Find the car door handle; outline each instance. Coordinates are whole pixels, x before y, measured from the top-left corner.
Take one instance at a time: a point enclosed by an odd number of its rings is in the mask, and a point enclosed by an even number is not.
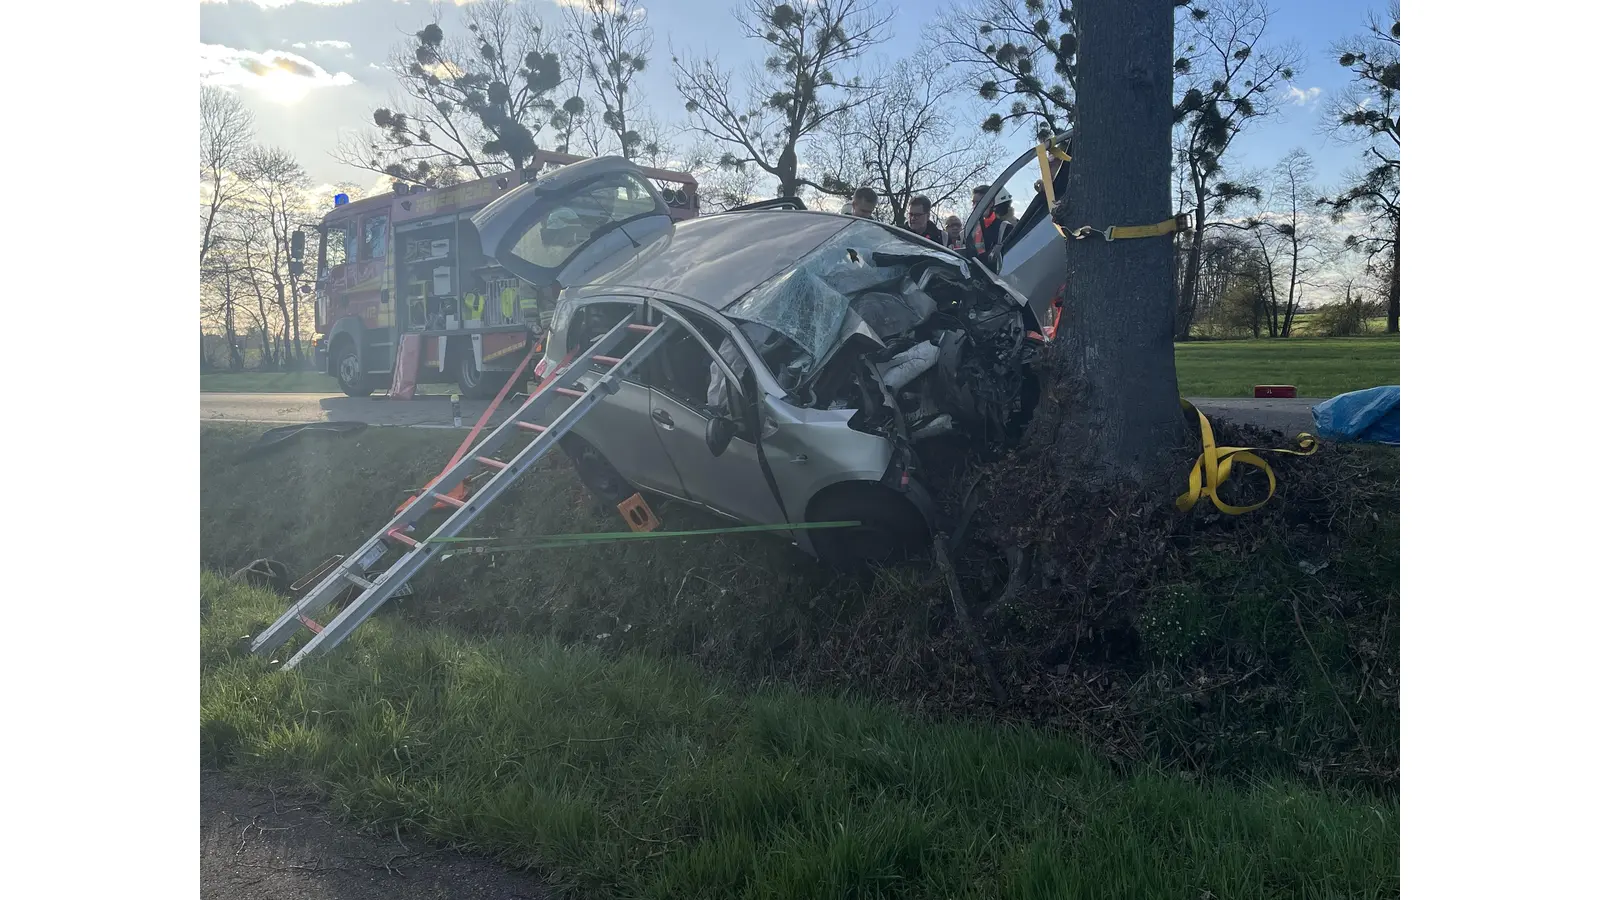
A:
[[[665,410],[660,409],[652,410],[651,418],[666,430],[672,430],[675,426],[673,419]]]

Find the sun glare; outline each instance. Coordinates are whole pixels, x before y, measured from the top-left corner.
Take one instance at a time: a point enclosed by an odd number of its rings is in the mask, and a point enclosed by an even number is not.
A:
[[[311,83],[309,79],[279,70],[256,78],[253,87],[270,101],[284,105],[292,105],[303,99],[310,89]]]

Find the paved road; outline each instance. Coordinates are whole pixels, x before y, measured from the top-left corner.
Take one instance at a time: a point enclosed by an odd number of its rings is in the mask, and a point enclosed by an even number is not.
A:
[[[227,420],[283,424],[316,421],[358,421],[375,424],[445,427],[451,426],[450,402],[448,396],[422,395],[411,401],[390,400],[380,395],[367,398],[350,398],[341,394],[283,393],[201,393],[201,421]],[[1292,435],[1302,431],[1316,433],[1311,409],[1320,399],[1189,398],[1207,416],[1248,423]],[[483,401],[462,400],[463,426],[469,428],[488,405]],[[509,397],[492,421],[497,421],[515,407]]]

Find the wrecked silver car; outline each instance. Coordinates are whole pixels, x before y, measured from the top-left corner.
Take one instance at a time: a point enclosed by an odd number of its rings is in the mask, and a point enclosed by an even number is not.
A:
[[[976,263],[914,235],[876,222],[822,212],[787,209],[737,211],[672,222],[656,188],[630,162],[605,157],[571,165],[511,192],[473,217],[486,252],[507,269],[542,286],[564,286],[535,376],[544,377],[577,358],[581,349],[643,306],[650,323],[673,323],[672,335],[562,439],[586,487],[609,505],[640,490],[695,504],[750,525],[859,520],[861,527],[787,532],[798,546],[841,568],[893,559],[927,543],[937,511],[921,475],[927,455],[939,448],[989,456],[1018,438],[1038,397],[1033,365],[1046,340],[1024,297]]]

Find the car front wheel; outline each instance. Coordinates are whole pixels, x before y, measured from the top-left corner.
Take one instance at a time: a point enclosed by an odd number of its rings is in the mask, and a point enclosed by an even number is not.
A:
[[[930,540],[929,528],[923,516],[905,495],[875,483],[855,483],[830,487],[811,502],[806,518],[810,523],[858,521],[858,526],[814,530],[810,532],[811,542],[820,560],[832,567],[847,571],[858,571],[873,565],[886,565],[901,562],[925,550]]]

